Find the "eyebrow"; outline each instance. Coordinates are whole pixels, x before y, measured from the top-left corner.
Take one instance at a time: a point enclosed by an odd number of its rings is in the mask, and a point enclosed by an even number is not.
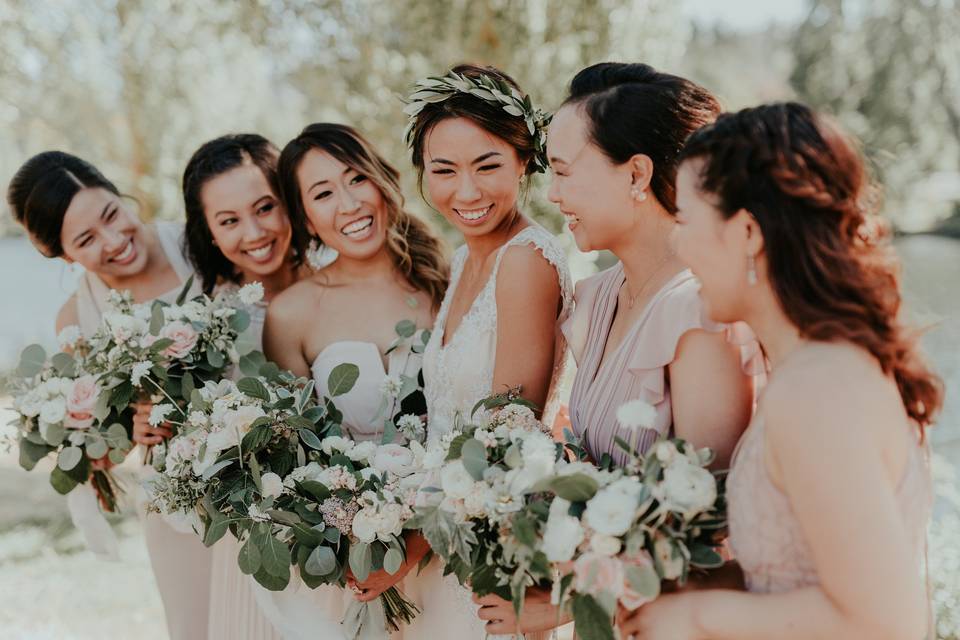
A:
[[[496,151],[491,151],[479,156],[470,163],[473,164],[477,164],[482,162],[495,156],[501,156],[502,154]],[[450,165],[456,165],[453,161],[442,158],[431,159],[431,163]]]
[[[113,201],[108,201],[103,208],[99,217],[101,220],[107,215],[108,211],[113,204]],[[79,242],[84,235],[92,234],[91,230],[88,229],[83,231],[76,236],[73,241],[75,243]]]
[[[331,182],[327,179],[323,179],[318,181],[314,183],[307,189],[307,194],[319,185]],[[341,174],[341,176],[349,173],[355,169],[347,166]]]

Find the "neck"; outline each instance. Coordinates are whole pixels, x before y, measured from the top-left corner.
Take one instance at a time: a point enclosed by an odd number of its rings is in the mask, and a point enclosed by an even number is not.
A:
[[[512,213],[504,218],[500,225],[490,232],[479,236],[465,236],[464,239],[469,251],[468,261],[472,263],[482,264],[488,257],[502,246],[511,238],[515,231],[525,225],[525,220],[518,210],[514,209]]]
[[[389,277],[394,277],[396,270],[392,259],[385,245],[376,254],[365,259],[354,259],[341,254],[333,264],[322,271],[328,275],[336,278],[344,284],[350,284]]]
[[[247,272],[242,272],[240,282],[241,286],[255,282],[259,282],[263,285],[264,293],[263,300],[268,303],[277,295],[291,285],[297,280],[297,271],[290,262],[285,262],[282,266],[274,272],[266,275]]]
[[[759,289],[748,307],[743,319],[756,334],[765,354],[774,369],[795,350],[805,342],[798,329],[790,320],[781,308],[774,294],[764,279],[753,287]]]
[[[621,261],[624,270],[627,292],[631,295],[639,295],[648,283],[665,274],[675,274],[684,267],[681,261],[676,257],[672,239],[675,221],[662,207],[655,213],[656,221],[649,229],[636,229],[624,236],[626,240],[622,245],[610,247],[611,252]]]

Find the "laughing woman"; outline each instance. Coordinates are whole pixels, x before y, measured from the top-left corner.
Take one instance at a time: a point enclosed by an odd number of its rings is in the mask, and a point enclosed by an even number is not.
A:
[[[174,223],[143,224],[125,203],[118,189],[91,164],[67,153],[52,150],[30,158],[16,173],[8,188],[8,200],[17,222],[24,226],[37,249],[45,256],[81,265],[85,270],[77,289],[61,309],[56,320],[57,331],[75,324],[88,336],[96,331],[111,290],[129,290],[137,303],[158,299],[173,302],[192,272],[180,249],[184,228]],[[207,627],[210,554],[194,533],[178,533],[157,516],[144,519],[144,531],[151,563],[164,607],[169,635],[173,640],[192,640],[206,636]],[[146,429],[134,432],[134,439],[141,444],[151,444]],[[70,494],[81,497],[82,488]],[[191,293],[200,293],[197,285]]]
[[[621,622],[625,638],[736,640],[834,638],[874,640],[920,640],[930,630],[921,567],[931,496],[923,435],[942,403],[942,385],[919,354],[916,332],[901,324],[899,280],[882,221],[868,208],[874,199],[857,146],[833,124],[800,104],[767,105],[726,115],[690,137],[678,176],[679,252],[703,282],[703,294],[711,317],[724,323],[743,319],[755,328],[773,369],[753,420],[740,442],[727,483],[731,546],[745,576],[747,591],[710,590],[661,596]]]

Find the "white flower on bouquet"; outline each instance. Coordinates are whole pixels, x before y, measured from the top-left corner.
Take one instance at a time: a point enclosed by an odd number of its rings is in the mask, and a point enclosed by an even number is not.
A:
[[[168,414],[174,411],[174,407],[171,403],[156,404],[152,407],[148,421],[151,426],[158,426],[164,422]]]
[[[583,516],[585,523],[598,533],[613,536],[620,536],[626,533],[630,527],[636,515],[637,505],[636,499],[630,499],[629,494],[608,487],[601,490],[592,498],[588,501]]]
[[[678,458],[676,462],[668,466],[664,471],[664,477],[662,485],[667,508],[688,515],[693,515],[706,510],[713,506],[717,497],[717,490],[715,478],[707,469],[691,463],[687,458]]]
[[[446,447],[440,442],[434,442],[427,447],[423,460],[423,468],[430,470],[439,469],[444,465],[448,451]]]
[[[365,462],[369,460],[372,455],[374,455],[378,448],[377,444],[372,441],[364,441],[354,444],[356,445],[346,452],[347,457],[351,460],[357,462]]]
[[[396,398],[400,393],[403,387],[403,383],[400,377],[395,375],[386,375],[380,384],[380,392],[385,396],[392,398]]]
[[[556,446],[552,438],[539,431],[528,431],[523,434],[520,441],[520,446],[522,454],[522,465],[518,468],[510,471],[507,475],[511,492],[521,494],[528,490],[541,480],[551,475],[554,470],[556,459]]]
[[[79,429],[88,429],[93,425],[95,408],[100,394],[100,389],[95,376],[87,374],[74,380],[66,396],[66,413],[63,424],[68,428]]]
[[[248,515],[250,519],[256,522],[270,522],[270,516],[265,512],[256,504],[251,504],[248,508]]]
[[[420,417],[412,414],[406,414],[397,419],[397,428],[404,437],[410,441],[422,441],[425,434],[423,423]]]
[[[79,326],[75,325],[70,325],[63,328],[57,337],[57,342],[61,349],[69,349],[74,347],[81,337],[81,332]]]
[[[163,354],[167,357],[177,359],[182,359],[189,355],[198,342],[200,335],[191,324],[180,321],[173,321],[164,325],[159,332],[159,337],[172,340],[172,343],[164,349]]]
[[[148,332],[148,326],[146,321],[137,317],[114,311],[104,314],[103,320],[111,335],[116,343],[121,344],[130,340],[138,339]]]
[[[241,302],[246,305],[252,305],[262,300],[264,295],[264,290],[263,285],[259,282],[252,282],[241,287],[238,292],[238,297]]]
[[[136,387],[141,387],[142,378],[148,375],[152,367],[152,363],[148,361],[141,361],[133,365],[131,373],[131,383]]]
[[[494,492],[485,484],[481,482],[476,482],[473,486],[468,494],[463,500],[463,507],[467,517],[472,518],[483,516],[489,512],[491,504],[494,500],[495,496]]]
[[[66,415],[66,404],[65,399],[61,396],[56,396],[42,403],[39,413],[39,417],[41,421],[50,424],[60,423]]]
[[[198,301],[194,300],[185,302],[181,307],[180,306],[183,317],[192,322],[205,322],[209,321],[208,310],[206,306]]]
[[[471,475],[460,460],[455,460],[445,465],[441,470],[441,487],[446,495],[458,499],[462,499],[469,495],[475,482]]]
[[[652,428],[656,419],[656,411],[654,407],[645,401],[639,400],[633,400],[623,404],[617,409],[616,414],[617,421],[624,427],[631,430],[635,430],[641,428]]]
[[[188,423],[192,426],[200,428],[207,426],[208,421],[206,415],[201,411],[192,411],[188,417]]]
[[[340,436],[328,436],[321,441],[321,447],[324,453],[328,455],[332,455],[334,451],[341,453],[351,450],[355,445],[354,441]]]
[[[284,487],[283,482],[279,475],[271,472],[262,474],[261,481],[262,495],[265,497],[279,497],[283,492]]]
[[[574,554],[584,537],[584,531],[578,519],[568,514],[570,502],[561,498],[555,498],[551,504],[549,515],[542,539],[542,549],[550,562],[566,562],[572,559]]]
[[[621,542],[619,538],[602,534],[595,534],[590,539],[589,546],[591,551],[600,555],[610,557],[616,556],[621,551]]]
[[[416,471],[416,458],[414,453],[410,448],[395,444],[386,444],[377,447],[375,453],[370,460],[371,466],[381,473],[388,473],[400,477],[405,477]]]
[[[674,443],[668,440],[663,440],[656,443],[653,448],[653,453],[663,465],[670,465],[679,454],[679,452]]]
[[[361,508],[354,516],[352,526],[352,532],[361,542],[370,543],[378,539],[383,542],[390,542],[402,533],[403,522],[401,505],[393,503],[383,505],[378,509],[374,506]]]
[[[252,405],[243,405],[235,409],[227,410],[223,417],[223,424],[225,429],[238,433],[241,437],[250,431],[252,424],[258,419],[266,415],[260,406]]]
[[[498,424],[503,424],[509,429],[521,429],[527,431],[541,431],[543,427],[531,409],[525,406],[518,404],[509,404],[501,409],[495,414],[494,421]]]
[[[38,389],[34,389],[23,396],[14,399],[14,408],[26,417],[30,418],[37,417],[40,413],[45,399],[45,395],[40,393]]]

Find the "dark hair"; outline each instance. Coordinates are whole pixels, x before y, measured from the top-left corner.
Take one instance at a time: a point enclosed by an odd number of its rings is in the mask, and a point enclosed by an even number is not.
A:
[[[294,244],[301,253],[305,252],[312,239],[307,229],[307,217],[297,176],[297,170],[307,152],[313,149],[324,151],[372,181],[380,191],[387,208],[388,222],[386,245],[395,266],[413,287],[428,294],[436,310],[442,301],[448,282],[448,267],[441,243],[424,222],[404,209],[404,200],[399,182],[399,174],[370,144],[359,132],[349,126],[331,123],[315,123],[308,126],[285,146],[280,156],[278,168],[281,194],[291,219]]]
[[[422,181],[425,165],[423,156],[427,135],[439,122],[451,118],[467,118],[488,132],[504,140],[516,150],[519,160],[526,163],[525,176],[538,172],[532,160],[536,152],[536,141],[524,118],[508,114],[500,103],[489,101],[466,92],[456,94],[441,102],[427,104],[418,114],[410,134],[412,161],[418,173],[418,184],[422,192]],[[512,77],[495,67],[461,63],[448,71],[473,79],[488,76],[515,89],[522,95],[526,95]]]
[[[876,213],[877,198],[856,143],[831,122],[799,103],[778,103],[727,114],[690,137],[680,159],[703,159],[698,188],[714,197],[722,215],[728,219],[742,209],[751,212],[763,234],[770,281],[782,309],[804,337],[820,341],[846,340],[868,350],[876,359],[885,373],[894,377],[907,412],[922,428],[930,425],[943,400],[942,382],[929,368],[918,347],[918,333],[900,322],[899,264],[889,242],[889,227]]]
[[[187,255],[201,279],[204,291],[211,292],[220,279],[237,282],[240,276],[235,267],[215,244],[204,213],[201,195],[204,184],[213,178],[245,164],[253,163],[261,170],[275,196],[280,199],[277,174],[278,148],[268,140],[257,134],[229,134],[204,143],[191,157],[185,169],[182,184],[186,215],[184,246]],[[293,251],[294,265],[300,265],[302,252]]]
[[[27,231],[47,258],[63,256],[61,237],[64,216],[76,194],[86,188],[102,188],[118,196],[119,192],[115,185],[101,174],[92,164],[76,156],[60,151],[45,151],[32,157],[17,170],[8,187],[7,199],[15,218]]]
[[[644,154],[652,160],[654,169],[650,184],[657,201],[671,214],[676,213],[675,182],[679,152],[688,136],[698,128],[714,120],[720,111],[719,102],[708,90],[682,77],[660,72],[649,65],[607,62],[593,65],[578,72],[571,82],[569,94],[563,104],[578,105],[589,120],[588,134],[591,140],[614,164],[623,164],[636,154]]]

